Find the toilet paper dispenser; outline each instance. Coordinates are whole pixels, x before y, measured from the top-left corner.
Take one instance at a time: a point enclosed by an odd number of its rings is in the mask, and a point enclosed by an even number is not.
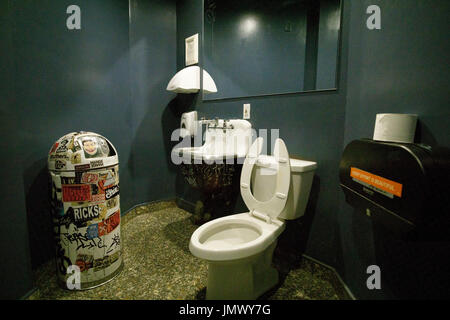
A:
[[[450,211],[448,197],[449,193],[450,161],[448,149],[426,147],[416,144],[407,144],[375,141],[370,139],[363,139],[353,141],[347,145],[341,158],[339,172],[340,184],[345,195],[346,200],[356,211],[369,215],[374,222],[379,223],[400,234],[412,234],[427,237],[448,237],[449,229]]]

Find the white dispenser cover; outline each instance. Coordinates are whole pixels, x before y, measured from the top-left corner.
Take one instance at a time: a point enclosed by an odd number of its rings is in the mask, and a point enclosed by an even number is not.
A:
[[[413,143],[414,139],[417,121],[417,115],[413,114],[377,114],[376,119],[373,140],[384,141],[388,142],[409,143]]]
[[[200,90],[200,66],[191,66],[183,69],[176,73],[174,77],[170,81],[167,86],[167,90],[178,93],[194,93]],[[207,71],[203,69],[203,93],[213,93],[217,92],[217,88],[214,81]]]

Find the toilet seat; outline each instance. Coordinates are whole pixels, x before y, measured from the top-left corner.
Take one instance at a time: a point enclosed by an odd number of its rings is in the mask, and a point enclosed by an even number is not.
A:
[[[283,232],[285,225],[271,224],[266,223],[262,220],[256,219],[247,212],[243,213],[237,214],[216,219],[208,222],[199,227],[193,234],[190,241],[189,246],[190,251],[197,257],[210,261],[229,261],[249,257],[261,252],[277,239],[279,235]],[[214,244],[210,244],[211,238],[219,233],[223,233],[220,237],[219,241]],[[245,229],[251,230],[252,235],[245,235],[241,233],[246,233]]]
[[[210,261],[230,261],[245,258],[258,254],[270,246],[278,237],[285,228],[284,222],[276,218],[282,212],[286,204],[289,190],[291,177],[289,155],[284,143],[280,138],[275,141],[274,156],[277,161],[277,171],[276,186],[274,194],[270,200],[263,202],[257,200],[253,195],[250,189],[250,181],[253,169],[261,152],[263,140],[260,136],[252,145],[249,150],[242,169],[240,185],[241,194],[250,212],[227,216],[207,222],[195,230],[190,240],[189,249],[197,257]]]
[[[245,160],[242,170],[240,184],[240,188],[242,197],[251,214],[256,217],[264,220],[270,224],[283,210],[286,204],[289,190],[291,176],[290,159],[287,148],[283,140],[279,139],[275,140],[274,152],[273,156],[275,157],[277,165],[277,170],[276,185],[273,197],[270,200],[262,202],[256,199],[251,192],[250,183],[254,167],[262,150],[263,139],[260,137],[253,143]]]

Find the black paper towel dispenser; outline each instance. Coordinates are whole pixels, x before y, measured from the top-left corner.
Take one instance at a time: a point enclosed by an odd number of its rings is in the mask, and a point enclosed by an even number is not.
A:
[[[340,182],[348,203],[357,210],[370,216],[373,220],[382,224],[402,236],[432,240],[442,240],[449,237],[450,213],[449,203],[450,193],[450,157],[447,149],[426,147],[418,144],[406,144],[375,141],[370,139],[354,140],[346,146],[340,162]]]

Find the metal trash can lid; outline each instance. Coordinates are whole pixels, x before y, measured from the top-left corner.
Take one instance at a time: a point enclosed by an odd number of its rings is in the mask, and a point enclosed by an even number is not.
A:
[[[110,166],[118,164],[118,156],[115,147],[104,137],[96,133],[90,132],[81,131],[68,133],[56,141],[51,148],[48,155],[48,169],[52,171],[82,171]]]

